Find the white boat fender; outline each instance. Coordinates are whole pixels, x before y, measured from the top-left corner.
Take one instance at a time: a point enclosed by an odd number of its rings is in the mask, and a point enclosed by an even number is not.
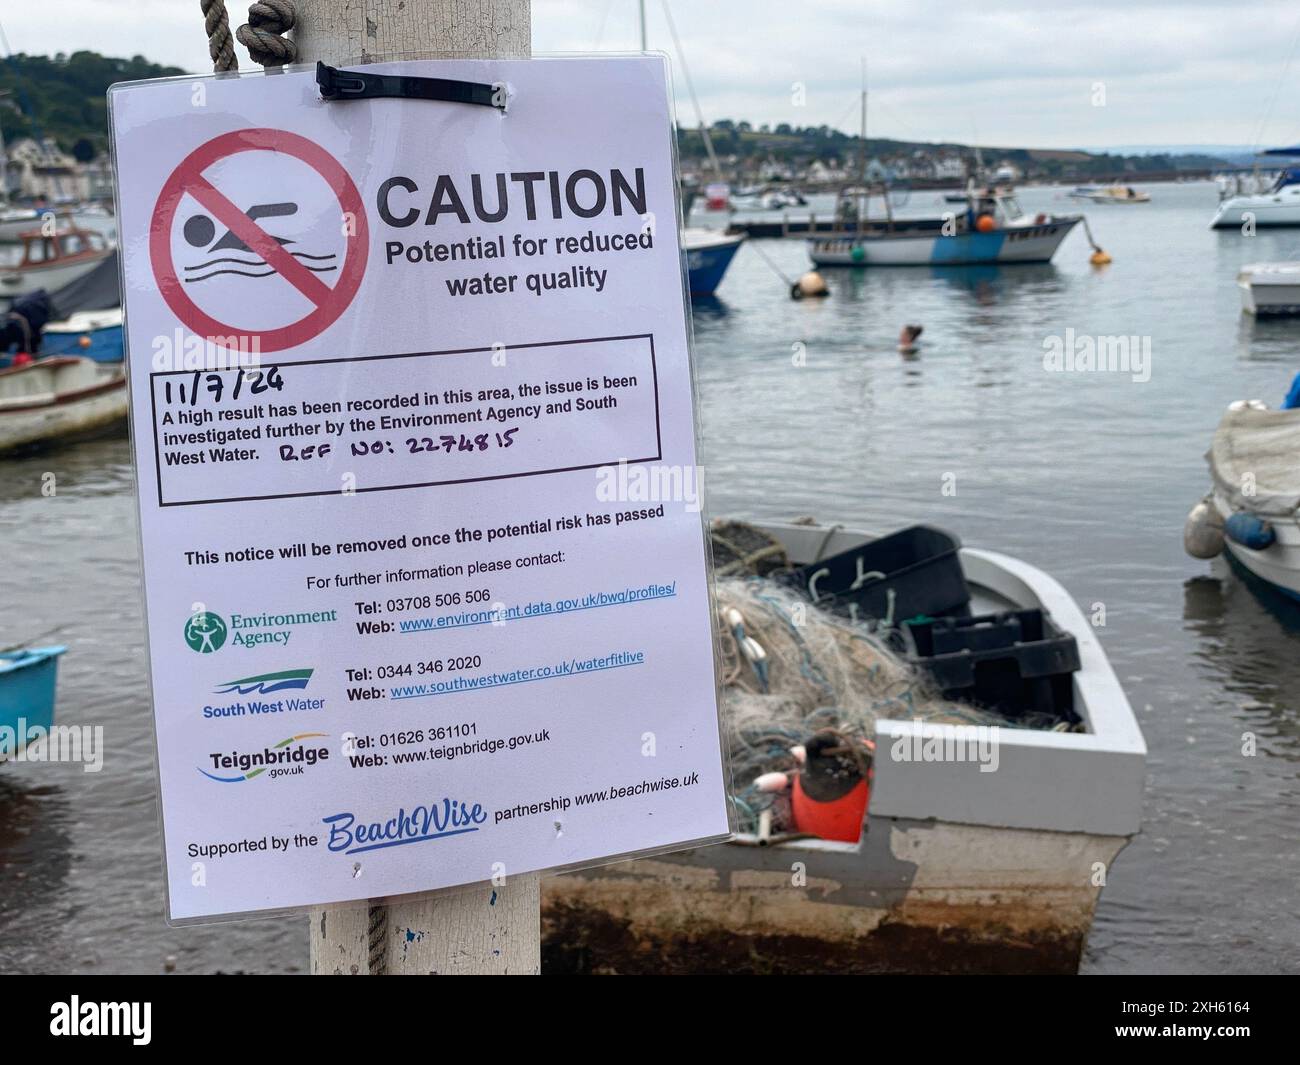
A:
[[[1185,552],[1192,557],[1199,559],[1211,559],[1216,557],[1222,552],[1224,545],[1224,526],[1217,511],[1207,497],[1198,502],[1190,511],[1186,520],[1183,537]]]
[[[789,774],[782,772],[771,772],[762,774],[754,780],[754,785],[757,791],[767,793],[774,793],[788,790],[791,782]]]
[[[1254,550],[1264,550],[1276,541],[1276,533],[1271,523],[1247,511],[1238,511],[1227,518],[1224,528],[1228,538],[1244,547]]]

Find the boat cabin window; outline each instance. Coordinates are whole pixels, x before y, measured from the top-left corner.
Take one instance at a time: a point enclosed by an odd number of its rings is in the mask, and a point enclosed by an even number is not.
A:
[[[76,255],[88,249],[86,243],[80,234],[73,233],[62,236],[60,243],[62,254],[66,256]]]
[[[26,242],[25,253],[25,262],[30,263],[40,263],[50,261],[57,257],[54,239],[49,237],[34,238]]]

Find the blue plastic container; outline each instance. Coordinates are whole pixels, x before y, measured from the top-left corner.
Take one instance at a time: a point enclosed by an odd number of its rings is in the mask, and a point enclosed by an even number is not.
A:
[[[36,726],[46,730],[53,726],[58,658],[66,649],[62,645],[0,654],[0,761],[15,754],[24,746],[31,729]]]

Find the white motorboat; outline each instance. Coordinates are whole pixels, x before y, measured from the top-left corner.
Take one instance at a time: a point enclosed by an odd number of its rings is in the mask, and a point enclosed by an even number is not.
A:
[[[1073,198],[1085,199],[1091,202],[1102,204],[1134,204],[1150,202],[1150,195],[1126,185],[1114,185],[1105,187],[1083,186],[1075,188],[1069,195]]]
[[[1208,458],[1213,489],[1189,514],[1184,534],[1185,549],[1196,558],[1214,558],[1220,552],[1283,595],[1300,600],[1300,410],[1272,410],[1260,401],[1237,401],[1230,405],[1215,433]]]
[[[1085,732],[1002,730],[998,770],[984,774],[972,762],[896,760],[885,754],[900,737],[913,742],[927,727],[912,720],[879,720],[875,734],[877,756],[865,830],[856,844],[804,837],[776,843],[741,833],[727,844],[567,874],[543,882],[543,956],[550,968],[596,968],[605,971],[818,972],[995,970],[1073,972],[1077,967],[1106,871],[1140,825],[1146,749],[1136,718],[1092,626],[1064,588],[1046,573],[1015,558],[988,551],[962,548],[959,556],[976,614],[1011,609],[1041,609],[1077,640],[1081,667],[1073,676],[1073,705]],[[873,540],[869,533],[838,527],[782,524],[759,526],[782,542],[793,562],[811,563]]]
[[[112,254],[112,247],[102,234],[68,226],[48,234],[38,230],[21,234],[22,255],[17,264],[0,270],[0,298],[14,298],[42,289],[51,291],[64,286],[88,273]]]
[[[1288,166],[1282,169],[1270,187],[1262,192],[1232,194],[1231,188],[1221,188],[1221,200],[1211,223],[1211,228],[1237,228],[1249,225],[1256,227],[1289,226],[1300,226],[1300,167]],[[1297,155],[1297,150],[1276,150],[1265,153],[1271,155]]]
[[[1238,272],[1237,283],[1240,292],[1243,312],[1259,316],[1300,315],[1300,261],[1244,264]]]
[[[841,204],[839,215],[845,228],[842,234],[809,239],[809,255],[816,266],[928,266],[1048,261],[1083,216],[1026,215],[1011,190],[996,188],[970,191],[965,212],[951,212],[942,218],[894,219],[891,213],[884,221],[859,221],[868,217],[864,206]],[[883,198],[888,211],[888,195]]]
[[[84,357],[58,356],[0,370],[0,454],[34,445],[51,443],[95,434],[125,423],[128,401],[123,365],[100,363]]]

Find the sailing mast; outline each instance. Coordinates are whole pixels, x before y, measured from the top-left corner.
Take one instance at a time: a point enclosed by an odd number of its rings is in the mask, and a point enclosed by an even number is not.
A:
[[[705,148],[712,168],[719,181],[725,184],[725,179],[701,110],[669,6],[668,0],[662,0],[663,9],[668,26],[692,102]],[[644,0],[640,0],[641,14],[642,48],[645,49],[645,33]]]

